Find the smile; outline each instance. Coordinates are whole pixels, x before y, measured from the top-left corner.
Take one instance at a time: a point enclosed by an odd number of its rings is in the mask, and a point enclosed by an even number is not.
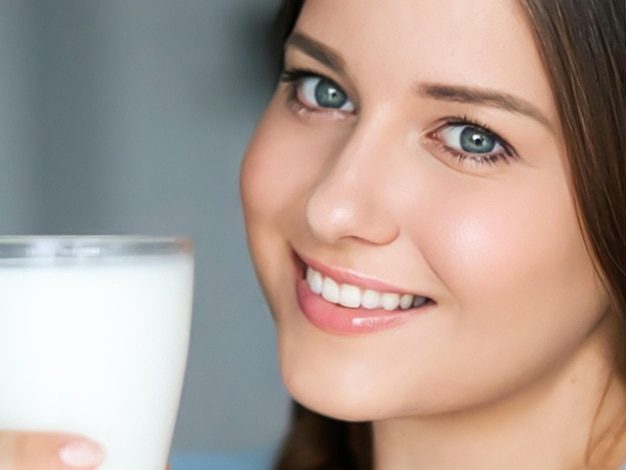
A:
[[[333,269],[297,255],[294,258],[298,275],[296,281],[296,295],[301,311],[311,324],[322,330],[335,334],[348,335],[371,333],[401,325],[417,315],[431,311],[437,303],[427,297],[394,288],[393,285],[341,269]]]
[[[383,292],[371,289],[363,289],[355,285],[344,283],[342,284],[307,265],[306,270],[306,280],[310,289],[313,293],[318,295],[328,302],[339,305],[343,307],[356,309],[363,308],[368,310],[383,309],[387,311],[404,310],[421,307],[427,303],[429,299],[425,297],[409,294],[403,294],[391,292]]]

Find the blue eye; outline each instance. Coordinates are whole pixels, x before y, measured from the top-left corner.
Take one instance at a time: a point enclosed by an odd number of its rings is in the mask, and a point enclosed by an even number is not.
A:
[[[314,71],[296,68],[284,70],[281,75],[281,81],[287,84],[290,92],[288,99],[288,103],[298,109],[298,111],[305,111],[310,114],[326,114],[338,111],[343,115],[351,114],[356,111],[356,107],[349,98],[347,93],[332,80]]]
[[[484,126],[473,122],[467,118],[455,118],[448,121],[436,130],[429,134],[429,139],[436,144],[438,148],[454,158],[460,164],[476,167],[484,165],[492,166],[500,162],[509,162],[519,158],[513,148],[504,140]]]
[[[334,109],[347,112],[353,112],[355,108],[345,92],[332,81],[322,77],[310,76],[302,79],[299,86],[298,93],[299,97],[307,105],[312,107]]]
[[[503,152],[505,149],[496,136],[491,133],[476,126],[465,124],[452,125],[440,131],[440,135],[445,145],[468,154],[481,155]]]

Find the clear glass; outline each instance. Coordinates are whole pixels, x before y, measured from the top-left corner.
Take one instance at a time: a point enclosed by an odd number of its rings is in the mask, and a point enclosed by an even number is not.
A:
[[[0,237],[0,430],[62,431],[84,435],[100,443],[106,452],[106,462],[99,470],[163,470],[166,465],[183,383],[191,321],[193,278],[192,242],[183,238],[124,236],[29,236],[25,237]]]
[[[89,259],[177,255],[183,253],[192,254],[192,242],[186,238],[181,238],[146,236],[23,236],[16,237],[5,236],[0,236],[0,263],[4,264],[11,260],[37,260],[41,262],[57,262],[64,259],[68,259],[76,261]]]

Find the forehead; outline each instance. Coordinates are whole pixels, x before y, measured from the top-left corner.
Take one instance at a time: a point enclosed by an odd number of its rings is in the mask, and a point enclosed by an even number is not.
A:
[[[550,87],[523,11],[517,0],[307,0],[296,27],[298,31],[310,36],[336,51],[344,58],[349,73],[359,80],[379,85],[383,82],[386,87],[405,87],[414,81],[441,82],[493,88],[521,95],[539,105],[551,116],[547,103],[551,101]]]

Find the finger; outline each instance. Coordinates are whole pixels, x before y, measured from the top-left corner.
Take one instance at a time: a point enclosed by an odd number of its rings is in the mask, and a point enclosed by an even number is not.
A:
[[[88,440],[78,436],[61,433],[0,432],[0,470],[94,470],[104,461],[104,454],[99,446]]]

